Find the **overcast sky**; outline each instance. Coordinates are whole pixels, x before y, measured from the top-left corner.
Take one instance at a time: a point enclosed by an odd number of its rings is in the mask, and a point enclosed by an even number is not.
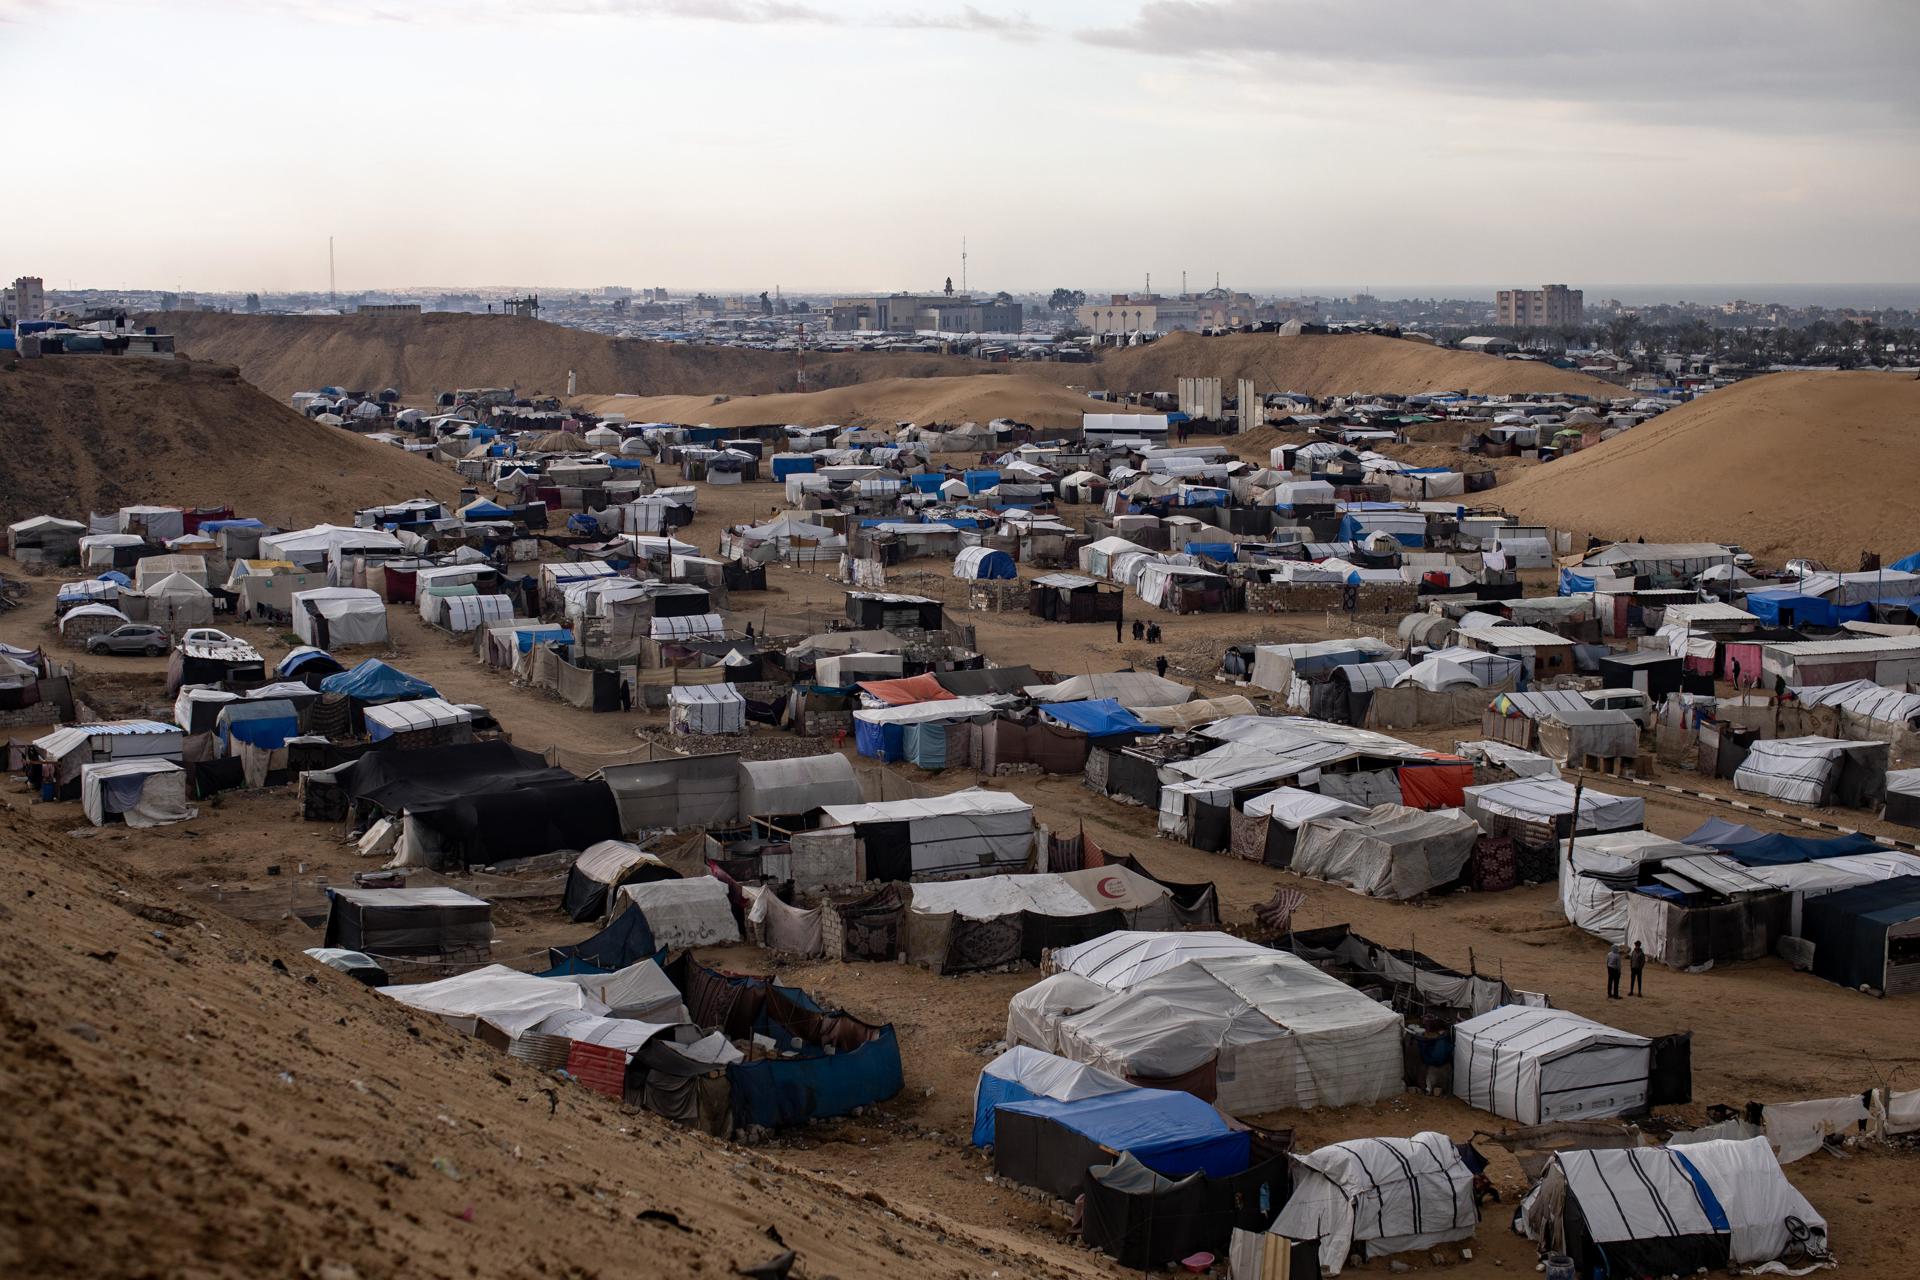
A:
[[[1179,278],[1236,285],[1920,281],[1920,3],[1915,0],[975,0],[170,0],[146,5],[0,0],[0,75],[10,105],[0,279],[37,272],[52,285],[210,289],[325,288],[328,234],[336,236],[341,289],[458,284],[924,290],[959,272],[965,236],[974,288],[1177,287]]]

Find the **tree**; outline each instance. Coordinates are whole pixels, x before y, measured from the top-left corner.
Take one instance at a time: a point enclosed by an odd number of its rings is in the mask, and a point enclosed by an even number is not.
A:
[[[759,297],[760,311],[763,316],[769,316],[773,314],[773,307],[768,292],[762,291]]]
[[[1062,287],[1052,291],[1048,304],[1050,309],[1057,311],[1072,311],[1085,304],[1087,295],[1084,291],[1073,290]]]

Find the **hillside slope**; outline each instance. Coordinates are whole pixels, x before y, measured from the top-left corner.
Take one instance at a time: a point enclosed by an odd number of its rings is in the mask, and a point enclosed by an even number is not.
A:
[[[1173,391],[1180,377],[1220,377],[1229,396],[1236,378],[1251,378],[1259,392],[1293,391],[1320,397],[1354,393],[1397,393],[1460,391],[1477,394],[1560,393],[1609,398],[1625,394],[1622,389],[1596,377],[1539,363],[1513,361],[1406,340],[1366,334],[1306,335],[1243,334],[1212,337],[1178,332],[1147,345],[1112,352],[1090,369],[1066,365],[1091,385],[1114,391]]]
[[[1512,511],[1548,525],[1615,538],[1645,537],[1649,541],[1711,540],[1737,542],[1765,562],[1806,555],[1852,570],[1864,548],[1891,560],[1920,549],[1920,505],[1914,501],[1915,451],[1920,445],[1920,382],[1909,375],[1871,372],[1773,373],[1710,394],[1569,458],[1524,472],[1490,496]]]
[[[599,413],[623,413],[632,421],[654,420],[742,427],[770,423],[892,426],[896,422],[938,423],[985,422],[1004,416],[1039,427],[1078,427],[1084,412],[1113,410],[1042,376],[1023,372],[952,377],[891,378],[817,392],[735,397],[717,404],[712,396],[634,397],[581,397],[582,406]]]
[[[313,423],[244,381],[233,368],[190,361],[80,356],[25,360],[0,371],[0,513],[9,521],[46,512],[76,518],[140,502],[194,506],[230,504],[239,512],[291,526],[350,519],[354,507],[430,494],[448,500],[457,494],[460,482],[451,470],[336,427]]]
[[[296,391],[331,385],[371,391],[392,386],[411,398],[463,387],[512,386],[527,394],[564,394],[572,370],[580,394],[753,394],[792,390],[797,366],[791,353],[619,339],[536,320],[509,316],[434,312],[416,317],[360,316],[266,316],[181,312],[145,318],[175,334],[179,350],[193,357],[237,365],[247,379],[282,401]],[[981,363],[956,357],[864,353],[836,354],[808,354],[806,368],[812,386],[834,387],[881,377],[910,377],[981,371]]]
[[[635,1112],[413,1013],[243,924],[219,916],[112,860],[106,832],[83,843],[0,804],[0,1089],[8,1100],[8,1140],[0,1146],[0,1274],[19,1277],[96,1276],[300,1277],[304,1280],[468,1280],[472,1277],[727,1276],[781,1253],[768,1228],[801,1254],[794,1278],[1092,1276],[1108,1272],[1071,1252],[954,1226],[925,1210],[820,1177]]]

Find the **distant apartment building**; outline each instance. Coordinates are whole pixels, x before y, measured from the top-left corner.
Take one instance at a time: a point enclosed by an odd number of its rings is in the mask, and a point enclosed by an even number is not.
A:
[[[1515,289],[1498,291],[1496,297],[1496,324],[1509,327],[1549,327],[1584,324],[1583,291],[1569,288],[1563,284],[1548,284],[1539,289]]]
[[[420,303],[396,303],[362,303],[357,309],[359,314],[387,316],[419,316],[423,310]]]
[[[40,277],[23,276],[17,278],[0,296],[0,313],[11,323],[42,320],[46,318],[46,307],[44,283]]]
[[[1162,334],[1182,330],[1229,327],[1276,317],[1274,307],[1259,305],[1251,295],[1218,288],[1199,293],[1189,293],[1174,297],[1150,294],[1114,294],[1103,302],[1092,302],[1075,310],[1078,325],[1096,335],[1139,333]]]
[[[877,295],[834,299],[829,311],[831,330],[843,332],[860,331],[978,333],[1019,333],[1023,322],[1023,308],[1021,303],[944,294],[905,294]]]

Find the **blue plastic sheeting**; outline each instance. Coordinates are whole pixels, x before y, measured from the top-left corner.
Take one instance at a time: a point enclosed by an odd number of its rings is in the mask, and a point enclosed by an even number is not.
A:
[[[1227,490],[1209,487],[1191,487],[1180,491],[1179,504],[1185,507],[1223,507],[1229,504],[1230,495]]]
[[[857,754],[887,762],[897,762],[904,758],[904,726],[899,724],[877,723],[855,719],[855,741]]]
[[[230,749],[233,743],[238,742],[264,750],[277,750],[284,746],[287,739],[298,734],[298,718],[292,703],[281,699],[264,699],[259,701],[234,703],[222,708],[218,718],[216,732],[222,744]]]
[[[792,474],[804,474],[816,472],[815,460],[809,456],[801,458],[773,458],[771,466],[772,480],[779,481]],[[915,477],[916,481],[921,477]]]
[[[1597,580],[1592,576],[1577,574],[1568,569],[1561,569],[1559,573],[1558,595],[1563,596],[1593,592]]]
[[[281,676],[291,676],[316,662],[329,664],[337,670],[340,665],[330,654],[316,648],[303,648],[295,650],[282,659],[276,668],[276,673]]]
[[[549,626],[536,628],[526,628],[515,633],[517,652],[527,653],[537,644],[551,644],[572,645],[575,637],[569,628]]]
[[[1809,596],[1785,589],[1771,589],[1747,593],[1743,607],[1769,626],[1805,625],[1837,628],[1845,622],[1871,620],[1871,607],[1866,602],[1839,605],[1820,597]]]
[[[1705,1176],[1687,1158],[1684,1149],[1670,1147],[1666,1148],[1685,1172],[1693,1184],[1701,1207],[1709,1223],[1716,1232],[1731,1232],[1730,1221],[1723,1207]]]
[[[350,670],[325,677],[320,686],[322,692],[343,694],[365,701],[388,701],[424,697],[438,697],[436,689],[426,682],[392,667],[379,659],[369,658]]]
[[[642,911],[630,908],[618,916],[604,929],[577,944],[549,949],[549,960],[557,966],[570,962],[582,962],[609,972],[616,971],[655,955],[656,951],[653,935]]]
[[[911,723],[903,727],[902,748],[904,759],[917,767],[931,771],[946,768],[948,761],[948,723],[943,721]]]
[[[1233,543],[1193,543],[1189,542],[1185,548],[1188,553],[1207,557],[1221,562],[1236,562],[1238,557]]]
[[[199,532],[210,534],[231,528],[267,528],[265,524],[257,518],[234,518],[205,521],[199,525]]]
[[[1694,832],[1682,838],[1682,843],[1719,851],[1746,865],[1784,865],[1882,851],[1883,847],[1868,836],[1859,833],[1834,837],[1818,837],[1763,833],[1746,826],[1715,818],[1708,820]]]
[[[1361,521],[1349,513],[1343,516],[1335,539],[1341,541],[1359,542],[1365,539],[1367,532]],[[1412,547],[1423,547],[1425,543],[1424,533],[1395,532],[1391,535],[1403,546]],[[1381,504],[1360,504],[1363,508],[1367,506],[1379,508]],[[1349,504],[1350,508],[1357,504]]]
[[[98,575],[96,580],[112,582],[121,587],[130,587],[134,585],[132,579],[122,572],[115,570],[109,570]]]
[[[996,470],[968,470],[963,473],[963,480],[969,492],[976,494],[999,485],[1002,480],[1001,473]]]
[[[985,555],[978,557],[970,577],[976,580],[1010,580],[1018,577],[1018,573],[1014,561],[1006,552],[995,550],[987,550]]]
[[[587,961],[575,958],[568,958],[560,961],[549,968],[534,975],[540,977],[551,978],[587,975],[601,975],[611,972]]]
[[[1887,566],[1890,570],[1911,573],[1920,573],[1920,552],[1916,552]]]
[[[511,512],[506,508],[485,499],[480,499],[460,509],[459,514],[463,519],[501,519],[510,518]]]
[[[895,1096],[905,1086],[897,1039],[892,1026],[886,1026],[877,1038],[851,1050],[828,1054],[816,1045],[804,1045],[800,1057],[731,1064],[727,1069],[736,1124],[774,1128],[798,1125],[813,1119],[840,1116]]]
[[[1144,1088],[1067,1102],[1038,1098],[1003,1105],[999,1110],[1045,1118],[1110,1150],[1130,1153],[1152,1170],[1175,1178],[1200,1171],[1211,1177],[1228,1177],[1246,1170],[1251,1146],[1247,1130],[1233,1130],[1212,1106],[1188,1093]]]
[[[906,477],[917,492],[930,494],[937,493],[941,485],[946,481],[947,477],[944,473],[934,472],[918,473]]]
[[[1634,891],[1648,896],[1652,896],[1676,902],[1684,900],[1688,895],[1677,889],[1666,885],[1654,884],[1636,886]]]
[[[1161,732],[1160,727],[1143,722],[1112,698],[1047,704],[1042,709],[1044,714],[1093,738],[1123,733],[1152,734]]]

